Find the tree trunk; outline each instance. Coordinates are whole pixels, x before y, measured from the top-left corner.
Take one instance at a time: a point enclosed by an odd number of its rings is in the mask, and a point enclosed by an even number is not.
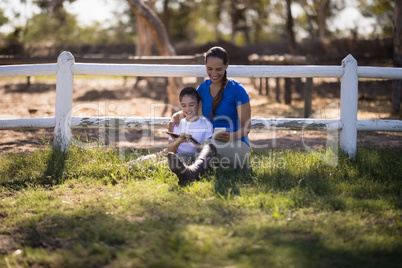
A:
[[[136,21],[136,44],[135,51],[137,56],[151,56],[152,52],[153,42],[151,34],[147,27],[137,18]],[[142,77],[137,77],[134,86],[135,90],[140,81],[144,79],[147,80],[146,78]],[[153,0],[149,1],[148,2],[148,6],[152,9],[154,6]]]
[[[293,18],[291,10],[291,0],[286,0],[287,10],[287,25],[286,23],[287,28],[287,32],[289,44],[289,53],[291,54],[295,54],[295,49],[296,51],[295,44],[295,35],[293,29],[294,21],[293,23]]]
[[[155,42],[156,48],[159,54],[163,56],[176,56],[176,53],[170,41],[168,34],[164,25],[155,12],[148,7],[142,0],[127,0],[128,4],[129,4],[131,9],[141,23],[145,25],[150,32]],[[168,77],[168,84],[166,90],[168,100],[170,104],[174,105],[178,105],[178,90],[182,87],[182,83],[181,79],[173,77]]]
[[[246,46],[250,44],[250,39],[249,28],[247,24],[246,15],[246,5],[245,5],[241,3],[240,4],[238,0],[231,0],[231,14],[230,12],[232,28],[231,37],[231,42],[235,44],[236,38],[235,39],[237,31],[238,32],[242,32],[244,36],[246,42]]]
[[[394,67],[402,67],[402,4],[399,0],[395,0],[394,31]],[[400,112],[400,104],[401,94],[402,80],[395,80],[394,83],[392,98],[392,114],[396,114]]]
[[[322,40],[325,38],[326,28],[326,14],[327,6],[330,0],[319,0],[318,3],[318,21],[319,39]]]
[[[291,10],[291,0],[286,0],[287,10],[287,23],[286,25],[288,38],[289,46],[289,53],[293,55],[294,53],[295,55],[295,37],[293,29],[293,18]],[[285,98],[285,104],[291,105],[292,81],[292,79],[290,78],[285,78],[285,95],[284,100]]]
[[[170,25],[170,17],[169,4],[170,0],[164,0],[163,11],[163,22],[167,31],[169,38],[171,38]]]
[[[153,42],[151,34],[147,27],[143,24],[141,20],[137,18],[136,23],[136,32],[137,36],[136,43],[136,55],[139,56],[148,56],[152,55],[152,50]],[[154,9],[154,0],[150,0],[147,4],[150,9]]]
[[[171,56],[176,55],[175,51],[173,47],[170,42],[167,32],[163,24],[155,12],[148,7],[142,0],[127,0],[132,10],[139,20],[148,28],[152,35],[156,44],[157,49],[159,54],[165,56]]]

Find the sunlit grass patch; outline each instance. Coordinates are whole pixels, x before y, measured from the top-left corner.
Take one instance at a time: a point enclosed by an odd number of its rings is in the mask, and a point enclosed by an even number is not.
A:
[[[137,162],[131,162],[149,151],[140,150],[123,153],[99,146],[85,149],[73,146],[67,155],[44,145],[39,151],[16,154],[11,153],[0,155],[0,237],[8,246],[0,247],[0,266],[95,267],[103,266],[120,267],[284,267],[351,267],[395,267],[401,262],[402,202],[402,158],[400,152],[359,149],[355,159],[350,159],[340,152],[337,166],[329,165],[308,152],[271,150],[252,154],[252,170],[239,172],[219,169],[212,170],[199,181],[183,186],[177,185],[177,177],[169,170],[163,157]]]

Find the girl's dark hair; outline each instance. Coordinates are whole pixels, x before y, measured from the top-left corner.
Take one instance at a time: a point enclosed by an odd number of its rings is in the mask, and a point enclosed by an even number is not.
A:
[[[200,95],[194,87],[186,87],[182,89],[179,95],[179,101],[181,102],[183,97],[186,96],[190,96],[197,100],[197,104],[198,103],[201,101],[201,97]]]
[[[224,48],[216,46],[211,48],[206,52],[205,58],[205,62],[206,64],[209,57],[214,57],[222,59],[224,65],[227,65],[229,62],[229,56],[227,52]],[[212,108],[211,112],[212,118],[214,118],[215,112],[215,111],[220,104],[221,100],[222,100],[223,94],[227,81],[227,73],[225,69],[224,77],[223,75],[221,87],[217,94],[214,98],[212,104]]]

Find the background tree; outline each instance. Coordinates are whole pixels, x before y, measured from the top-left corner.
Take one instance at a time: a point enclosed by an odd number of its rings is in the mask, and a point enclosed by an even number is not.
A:
[[[296,46],[295,37],[293,29],[293,16],[291,10],[291,0],[286,0],[287,20],[286,26],[288,39],[289,47],[289,53],[291,54],[295,54],[296,50]],[[290,78],[286,78],[285,81],[285,95],[284,93],[285,104],[291,104],[291,87],[292,79]]]
[[[402,4],[400,0],[395,0],[395,4],[394,27],[394,67],[402,67]],[[400,112],[400,104],[401,94],[402,80],[395,80],[394,85],[392,99],[392,111],[395,115]]]
[[[2,10],[0,10],[0,27],[7,23],[9,20],[4,14],[4,11]]]
[[[291,9],[291,5],[292,1],[290,0],[286,0],[287,19],[286,27],[287,31],[288,40],[289,44],[289,50],[290,54],[295,54],[296,50],[296,47],[295,34],[293,29],[294,23],[293,17]]]
[[[252,0],[249,4],[250,9],[255,11],[254,13],[248,14],[248,18],[250,21],[250,27],[251,31],[250,33],[252,36],[251,41],[254,43],[262,43],[267,40],[266,28],[271,6],[270,0]]]
[[[195,42],[197,24],[200,18],[198,10],[199,8],[199,3],[193,0],[189,1],[169,0],[164,0],[163,10],[156,13],[162,18],[170,39],[173,42],[188,42],[192,43]]]
[[[141,0],[127,0],[128,3],[131,9],[141,23],[147,27],[151,33],[156,45],[157,50],[160,55],[169,56],[177,55],[171,43],[165,27],[162,22],[154,11],[150,8]]]
[[[399,1],[389,0],[358,0],[358,7],[364,17],[371,18],[375,18],[375,23],[372,25],[374,28],[373,36],[377,35],[378,36],[392,36],[393,31],[394,19],[395,19],[394,14],[394,10],[396,10],[396,5]]]
[[[135,12],[134,12],[136,19],[136,55],[139,56],[148,56],[152,55],[152,48],[154,43],[151,34],[150,29],[148,29],[147,25],[138,16],[137,17]],[[150,10],[154,10],[155,8],[155,1],[153,0],[149,0],[146,5]]]
[[[154,41],[159,55],[168,56],[175,56],[176,53],[171,43],[166,30],[162,22],[153,10],[152,10],[140,0],[127,0],[127,1],[133,12],[141,23],[145,25],[148,29],[152,35]],[[168,77],[168,84],[166,90],[169,103],[173,104],[177,104],[178,102],[177,98],[179,89],[181,89],[182,85],[181,80],[177,78],[172,77]]]
[[[4,24],[8,23],[9,19],[5,16],[3,10],[0,9],[0,26],[1,28]],[[3,37],[1,33],[0,34],[0,46],[4,46],[4,39],[1,37]]]
[[[340,11],[344,9],[345,5],[345,0],[297,0],[297,1],[305,12],[304,17],[300,20],[305,22],[304,28],[309,32],[310,36],[313,40],[317,39],[322,40],[327,37],[331,36],[331,34],[328,30],[327,24],[329,20],[333,19]]]
[[[247,17],[247,9],[245,4],[240,0],[231,0],[231,6],[230,13],[232,29],[231,32],[231,42],[235,44],[235,36],[237,32],[239,32],[243,33],[246,45],[250,45],[250,34],[249,36],[250,27],[248,26]]]
[[[25,43],[40,43],[44,41],[50,45],[57,45],[75,42],[80,38],[79,32],[80,32],[79,26],[74,15],[69,14],[63,9],[57,11],[57,14],[51,14],[43,13],[35,15],[28,21],[26,26],[24,30],[24,35],[23,39]]]

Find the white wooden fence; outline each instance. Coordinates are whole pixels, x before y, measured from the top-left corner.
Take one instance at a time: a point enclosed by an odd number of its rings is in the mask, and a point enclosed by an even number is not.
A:
[[[119,128],[143,128],[145,124],[150,127],[166,127],[170,117],[152,117],[148,118],[132,117],[118,118],[90,117],[86,118],[72,117],[73,83],[74,75],[102,75],[168,77],[206,77],[205,67],[201,65],[166,65],[144,64],[102,64],[76,63],[73,55],[69,52],[62,52],[58,58],[57,63],[49,64],[16,65],[0,66],[0,77],[25,76],[57,75],[56,88],[56,98],[55,117],[45,118],[0,119],[0,130],[13,129],[48,128],[54,128],[54,144],[63,151],[67,151],[70,145],[72,128],[106,128],[110,127]],[[326,120],[319,119],[285,118],[276,119],[262,118],[253,118],[251,124],[252,129],[286,129],[301,130],[305,129],[320,130],[340,130],[340,147],[351,157],[355,156],[357,144],[357,131],[402,131],[402,120],[357,120],[358,78],[402,79],[402,68],[376,67],[357,67],[357,61],[349,54],[342,62],[342,66],[316,66],[310,65],[296,66],[251,66],[231,65],[227,72],[230,77],[333,77],[341,79],[340,106],[340,119]]]

